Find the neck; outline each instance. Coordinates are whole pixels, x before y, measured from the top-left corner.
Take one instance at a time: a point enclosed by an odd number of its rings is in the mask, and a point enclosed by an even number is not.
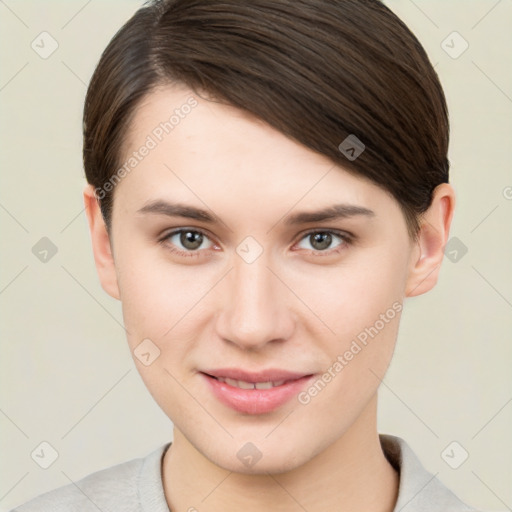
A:
[[[170,510],[176,512],[199,510],[203,512],[222,512],[271,510],[279,512],[290,512],[304,509],[310,512],[335,510],[345,512],[365,511],[370,512],[393,512],[398,493],[399,476],[387,460],[382,450],[376,426],[377,400],[376,394],[350,429],[323,451],[303,465],[285,473],[261,475],[239,474],[228,471],[211,462],[192,446],[179,430],[175,429],[174,441],[164,457],[163,468],[164,491]]]

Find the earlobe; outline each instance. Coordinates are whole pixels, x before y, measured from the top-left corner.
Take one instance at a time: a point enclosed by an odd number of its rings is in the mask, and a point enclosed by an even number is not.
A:
[[[101,285],[106,292],[114,298],[120,300],[120,295],[115,265],[110,239],[99,205],[98,201],[94,193],[94,187],[91,185],[87,185],[83,192],[84,203],[90,232],[93,251],[96,266]]]
[[[455,192],[450,184],[444,183],[437,186],[434,191],[431,206],[422,216],[420,220],[420,230],[418,234],[417,249],[414,253],[414,259],[411,263],[405,294],[408,298],[422,294],[433,288],[437,282],[444,255],[444,249],[448,238],[455,205]]]

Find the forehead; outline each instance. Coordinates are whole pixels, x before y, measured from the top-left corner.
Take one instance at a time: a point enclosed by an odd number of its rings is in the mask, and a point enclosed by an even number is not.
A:
[[[151,200],[167,197],[171,200],[187,201],[192,204],[232,210],[234,216],[241,208],[252,215],[261,217],[264,213],[262,200],[274,219],[279,213],[290,209],[295,204],[316,208],[345,202],[372,209],[389,206],[394,201],[388,193],[365,178],[348,172],[327,158],[298,143],[246,112],[205,98],[183,87],[168,87],[151,92],[139,105],[132,119],[127,135],[122,159],[127,172],[116,188],[116,202],[122,197],[125,203],[139,208]]]

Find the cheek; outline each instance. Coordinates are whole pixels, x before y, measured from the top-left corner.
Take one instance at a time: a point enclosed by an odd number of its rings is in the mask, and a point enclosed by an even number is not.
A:
[[[398,300],[402,299],[405,285],[407,262],[406,251],[393,249],[397,246],[389,244],[376,250],[362,250],[335,267],[309,265],[305,268],[298,265],[280,269],[284,279],[309,308],[335,333],[334,339],[338,341],[337,350],[371,326]],[[116,260],[124,319],[127,330],[137,334],[130,341],[130,345],[140,342],[139,337],[148,337],[157,341],[167,335],[169,330],[180,331],[182,319],[187,316],[186,322],[193,316],[198,323],[209,315],[200,314],[209,303],[207,295],[213,289],[225,270],[204,265],[179,265],[166,258],[162,248],[146,248],[142,243],[120,248],[119,256]],[[302,322],[306,322],[307,328],[314,329],[302,315]],[[315,332],[316,339],[320,333]]]
[[[391,361],[396,341],[402,308],[402,270],[400,264],[394,263],[390,265],[377,265],[378,269],[366,265],[360,269],[352,268],[343,279],[331,280],[331,285],[339,284],[337,291],[324,297],[324,308],[325,319],[335,331],[335,336],[320,337],[316,338],[323,353],[327,354],[321,376],[297,398],[304,408],[303,413],[314,430],[322,418],[329,418],[332,429],[325,433],[334,439],[347,429],[356,419],[376,393]]]
[[[391,361],[397,337],[407,272],[407,251],[394,249],[388,245],[380,250],[365,254],[336,269],[331,269],[318,280],[315,288],[303,286],[303,290],[310,289],[309,295],[304,295],[304,301],[315,305],[314,309],[335,334],[315,337],[322,351],[325,355],[323,380],[329,381],[325,386],[320,382],[303,397],[305,403],[310,399],[315,402],[319,415],[323,408],[335,403],[341,407],[340,412],[333,414],[341,421],[348,411],[356,412],[373,396]],[[323,398],[315,398],[320,389]]]
[[[127,330],[127,340],[135,364],[149,392],[162,409],[167,412],[174,411],[180,407],[180,397],[184,394],[180,384],[182,376],[179,372],[179,362],[184,360],[193,343],[193,337],[196,333],[191,325],[195,311],[192,307],[205,292],[201,290],[206,284],[199,286],[192,281],[193,273],[190,266],[182,269],[159,258],[150,250],[133,250],[123,252],[117,263],[124,323]]]
[[[388,244],[377,250],[365,252],[361,251],[337,267],[319,269],[313,278],[311,272],[296,276],[296,291],[329,327],[335,334],[324,339],[330,344],[336,339],[334,350],[342,349],[360,334],[364,342],[365,331],[376,324],[383,337],[395,338],[398,326],[397,311],[404,296],[407,274],[408,253],[404,250],[396,250]]]
[[[157,257],[153,251],[133,251],[124,255],[116,264],[118,268],[119,283],[124,319],[127,330],[145,336],[160,339],[191,310],[201,297],[211,288],[211,284],[203,279],[198,279],[198,271],[194,272],[193,267],[175,265],[161,257]]]

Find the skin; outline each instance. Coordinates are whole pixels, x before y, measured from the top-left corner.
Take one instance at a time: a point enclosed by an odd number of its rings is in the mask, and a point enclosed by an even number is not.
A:
[[[431,207],[422,217],[418,241],[409,238],[403,213],[393,197],[372,182],[350,173],[240,110],[202,98],[183,87],[171,86],[154,91],[140,104],[123,148],[126,157],[142,145],[154,128],[193,94],[199,104],[115,187],[111,233],[105,227],[92,186],[85,187],[84,196],[95,260],[101,284],[107,293],[121,301],[131,353],[147,337],[160,349],[160,356],[147,367],[134,356],[134,361],[150,393],[174,424],[174,440],[162,463],[165,496],[172,511],[254,511],[341,510],[392,511],[397,497],[399,477],[383,454],[377,431],[377,390],[392,357],[398,331],[399,313],[306,405],[294,398],[273,412],[257,415],[238,412],[218,402],[197,370],[230,367],[254,370],[276,368],[321,375],[349,348],[354,338],[405,298],[425,293],[436,284],[455,204],[453,187],[445,183],[436,188]],[[285,219],[300,211],[313,211],[339,202],[370,209],[373,214],[288,226]],[[138,211],[154,199],[179,202],[207,210],[218,220],[214,223]],[[192,258],[172,252],[172,248],[191,253],[176,234],[161,244],[160,239],[177,227],[201,230],[206,235]],[[235,250],[248,235],[255,239],[264,252],[249,264]],[[247,468],[236,454],[249,441],[263,454],[257,463]],[[332,243],[324,248],[307,233],[312,230],[332,233]],[[353,235],[351,241],[343,241],[334,230]]]

